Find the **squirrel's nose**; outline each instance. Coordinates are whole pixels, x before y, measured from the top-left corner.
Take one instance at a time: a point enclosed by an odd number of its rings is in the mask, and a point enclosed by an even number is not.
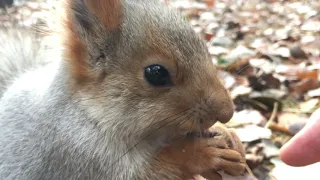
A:
[[[218,112],[217,119],[219,121],[222,123],[226,123],[232,118],[234,111],[234,109],[232,101],[228,102],[227,103],[228,100],[225,101],[227,102],[222,102],[224,103],[224,108],[220,108],[222,109]]]
[[[214,116],[216,120],[221,122],[222,123],[226,123],[232,118],[234,111],[234,105],[232,99],[231,99],[227,90],[223,88],[214,95],[211,96],[209,100],[208,98],[208,104],[212,110],[211,109],[212,116]]]

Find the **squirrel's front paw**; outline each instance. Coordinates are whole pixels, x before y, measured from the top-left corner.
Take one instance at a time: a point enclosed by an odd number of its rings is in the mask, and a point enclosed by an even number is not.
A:
[[[208,179],[217,180],[221,178],[217,171],[223,171],[228,174],[235,176],[243,174],[246,168],[244,147],[236,134],[231,130],[229,130],[219,125],[215,125],[206,131],[201,133],[199,132],[192,132],[188,133],[186,138],[173,142],[171,146],[166,148],[159,154],[159,158],[162,159],[162,163],[166,164],[172,168],[177,168],[183,175],[182,179],[186,179],[198,174],[199,174]]]
[[[190,144],[196,147],[192,148],[189,144],[185,151],[189,151],[189,157],[185,164],[188,169],[191,173],[196,173],[200,174],[208,179],[215,179],[216,175],[216,171],[221,170],[231,175],[236,176],[240,175],[244,173],[246,167],[245,158],[245,151],[243,146],[240,140],[233,130],[229,130],[219,125],[215,125],[208,130],[198,135],[191,135],[191,137],[186,137],[192,139],[193,143]]]

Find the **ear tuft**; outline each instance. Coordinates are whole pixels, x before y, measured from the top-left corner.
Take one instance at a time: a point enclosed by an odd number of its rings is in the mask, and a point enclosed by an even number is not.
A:
[[[113,30],[119,27],[120,24],[122,11],[121,10],[121,4],[120,0],[84,0],[90,12],[96,16],[103,24],[106,29],[109,30]]]
[[[111,43],[108,41],[112,41],[113,32],[117,30],[121,23],[122,8],[120,0],[67,0],[65,5],[64,30],[64,37],[65,59],[71,62],[71,69],[73,74],[76,79],[85,79],[90,78],[95,71],[91,71],[93,63],[89,61],[96,60],[99,55],[98,51],[105,47],[107,43]]]
[[[80,39],[71,21],[65,20],[64,24],[65,28],[65,31],[63,35],[64,55],[66,60],[70,62],[71,67],[70,67],[74,78],[80,80],[85,78],[89,76],[89,74],[86,68],[86,63],[85,61],[87,52],[86,49],[84,42]]]

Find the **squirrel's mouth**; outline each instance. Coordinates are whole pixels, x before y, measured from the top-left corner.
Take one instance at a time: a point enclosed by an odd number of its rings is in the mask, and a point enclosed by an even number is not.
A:
[[[207,132],[203,131],[205,132],[187,132],[185,136],[187,137],[185,138],[213,138],[220,135],[218,132]]]

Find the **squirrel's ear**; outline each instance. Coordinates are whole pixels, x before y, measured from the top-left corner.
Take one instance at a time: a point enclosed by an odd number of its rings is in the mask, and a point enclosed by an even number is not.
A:
[[[115,29],[120,26],[121,12],[121,5],[120,0],[84,0],[90,12],[96,16],[103,24],[104,26],[107,30],[111,30]]]
[[[90,66],[97,63],[91,61],[96,61],[99,59],[106,59],[111,57],[103,58],[98,58],[100,57],[111,56],[111,53],[106,54],[102,54],[101,50],[106,48],[111,52],[113,52],[115,45],[114,35],[118,30],[121,24],[122,8],[121,0],[68,0],[66,6],[66,15],[64,21],[65,28],[63,34],[66,36],[64,37],[65,53],[66,59],[71,62],[73,74],[78,78],[85,78],[91,75],[89,72],[94,72]]]
[[[119,27],[121,19],[122,9],[120,0],[69,0],[67,8],[67,12],[69,20],[72,20],[74,24],[79,26],[83,28],[90,29],[90,27],[95,27],[102,24],[106,31],[111,31]]]

